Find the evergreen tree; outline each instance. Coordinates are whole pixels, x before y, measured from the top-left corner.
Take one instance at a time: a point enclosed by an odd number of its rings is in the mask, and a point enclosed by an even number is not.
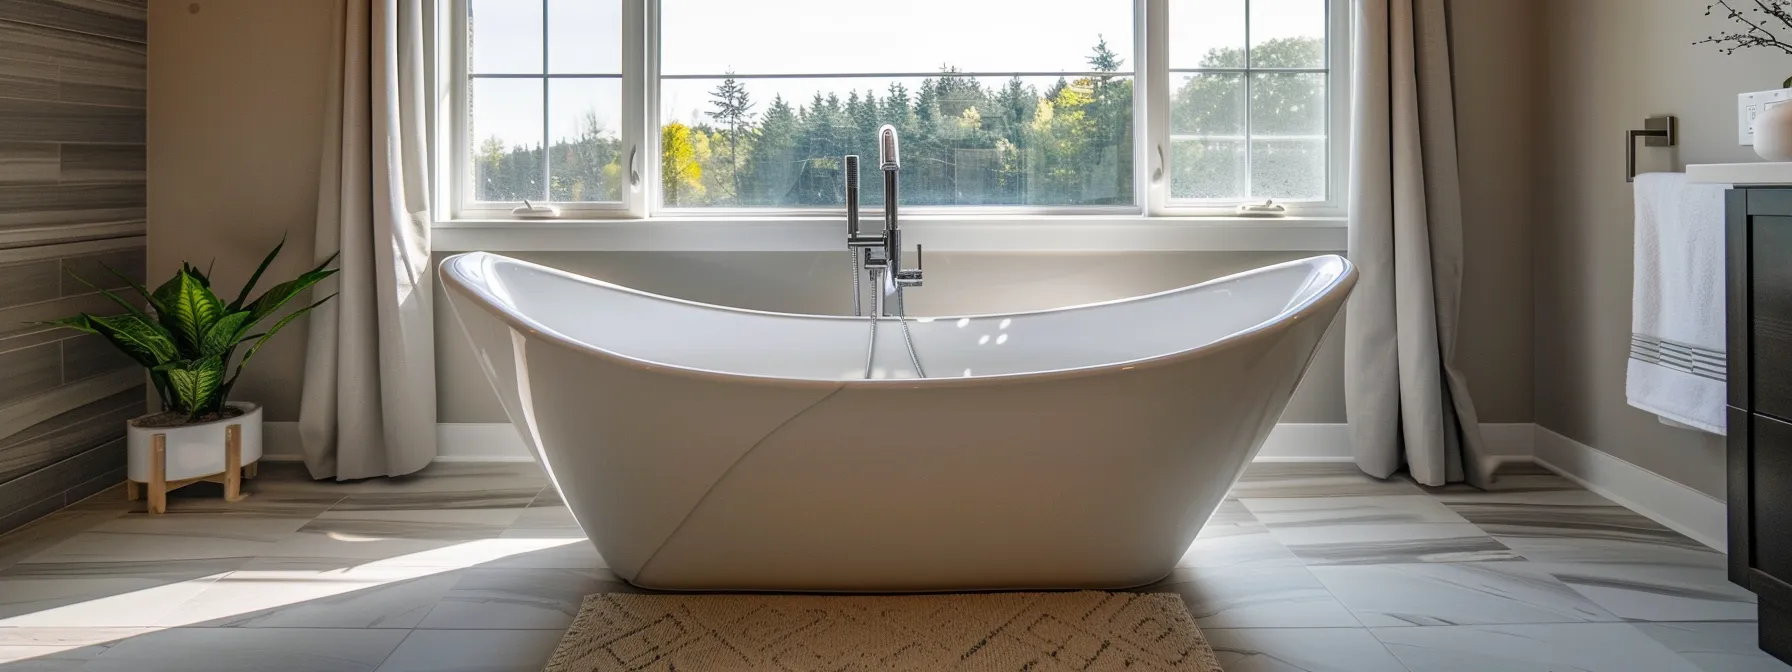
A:
[[[817,90],[803,106],[777,95],[758,114],[742,80],[730,75],[710,91],[709,109],[661,126],[663,202],[675,206],[837,206],[843,202],[840,156],[849,153],[864,157],[863,202],[876,203],[882,196],[877,171],[876,129],[892,123],[902,136],[904,204],[1132,204],[1133,77],[1123,72],[1126,62],[1100,35],[1085,58],[1093,74],[1037,87],[1017,77],[986,83],[948,65],[915,86],[892,80],[883,92]],[[586,132],[548,147],[507,146],[495,140],[480,143],[473,155],[478,198],[620,199],[621,147],[614,135],[590,123]],[[1198,133],[1241,120],[1246,108],[1253,113],[1253,129],[1297,134],[1323,116],[1323,78],[1315,75],[1258,75],[1247,107],[1239,75],[1191,77],[1174,92],[1172,127],[1179,133]],[[1254,66],[1309,67],[1320,57],[1319,41],[1269,41],[1251,53]],[[1199,143],[1179,143],[1170,149],[1180,197],[1190,166],[1207,171],[1231,170],[1221,155],[1183,157]],[[1216,50],[1207,60],[1211,67],[1241,67],[1242,50]],[[1287,155],[1290,166],[1303,156],[1285,149],[1259,150],[1258,158]],[[551,184],[543,184],[541,170],[551,160]],[[1297,141],[1272,141],[1280,147]]]
[[[749,205],[775,205],[783,203],[796,174],[796,146],[801,129],[796,112],[781,96],[776,96],[766,110],[757,133],[758,138],[748,160],[748,176],[751,181]]]
[[[1104,37],[1098,34],[1098,42],[1094,48],[1091,56],[1087,57],[1088,64],[1098,71],[1105,72],[1116,72],[1124,63],[1123,59],[1119,58],[1118,54],[1110,49]]]
[[[731,196],[738,202],[742,195],[741,165],[739,159],[740,146],[747,140],[742,130],[751,127],[753,105],[748,90],[733,77],[733,72],[729,71],[723,82],[711,92],[713,109],[706,114],[727,130],[726,141],[729,153],[729,170],[733,190]]]

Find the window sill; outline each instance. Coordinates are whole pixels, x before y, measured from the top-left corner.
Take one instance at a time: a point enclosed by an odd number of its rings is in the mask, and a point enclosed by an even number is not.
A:
[[[1103,216],[1045,217],[964,217],[919,215],[903,219],[904,244],[922,244],[930,251],[990,252],[1151,251],[1294,251],[1335,252],[1346,248],[1346,220],[1341,217],[1290,217],[1284,218]],[[482,251],[830,251],[844,249],[845,224],[842,217],[709,218],[697,217],[621,220],[458,220],[438,223],[433,230],[433,249],[439,252]],[[877,218],[867,218],[867,226],[878,227]]]

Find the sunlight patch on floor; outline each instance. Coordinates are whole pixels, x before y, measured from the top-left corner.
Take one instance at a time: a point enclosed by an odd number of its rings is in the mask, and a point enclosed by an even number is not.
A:
[[[349,566],[312,569],[250,569],[214,574],[0,619],[0,664],[70,654],[82,648],[110,643],[171,628],[197,625],[286,607],[472,567],[518,555],[584,542],[581,538],[497,538],[463,542],[444,547]],[[151,627],[77,627],[122,613],[139,612],[152,609],[168,613]],[[30,645],[10,645],[5,629],[32,628]],[[208,599],[204,594],[224,589]]]

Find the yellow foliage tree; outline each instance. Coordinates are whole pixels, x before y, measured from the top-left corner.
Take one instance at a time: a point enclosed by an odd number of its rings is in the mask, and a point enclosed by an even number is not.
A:
[[[662,127],[661,148],[661,172],[664,200],[667,205],[678,205],[681,198],[700,196],[703,190],[702,177],[702,167],[698,157],[697,144],[689,127],[681,123],[673,122]]]

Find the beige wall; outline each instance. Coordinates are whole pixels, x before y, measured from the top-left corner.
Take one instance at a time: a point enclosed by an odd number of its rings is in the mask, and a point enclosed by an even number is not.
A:
[[[284,281],[313,265],[312,248],[326,78],[329,64],[331,3],[326,1],[213,0],[195,3],[150,2],[150,29],[158,38],[149,48],[148,269],[152,279],[172,273],[184,259],[202,267],[215,260],[214,281],[228,293],[240,287],[266,252],[290,233],[286,249],[267,277]],[[296,420],[306,325],[297,320],[259,352],[234,396],[267,404],[269,421]]]
[[[1750,148],[1736,145],[1735,94],[1776,88],[1792,70],[1792,56],[1756,51],[1723,56],[1709,47],[1689,44],[1725,27],[1720,19],[1704,16],[1704,3],[1691,0],[1557,0],[1549,3],[1547,26],[1545,134],[1530,140],[1542,149],[1536,185],[1545,202],[1534,242],[1535,285],[1536,419],[1544,427],[1712,495],[1724,491],[1724,454],[1720,437],[1662,426],[1650,415],[1625,405],[1624,382],[1629,332],[1633,229],[1632,190],[1623,177],[1622,131],[1640,127],[1645,115],[1678,114],[1681,135],[1679,151],[1642,149],[1642,170],[1680,170],[1685,164],[1757,160]]]
[[[169,271],[183,258],[202,263],[216,256],[218,280],[228,287],[242,281],[263,249],[289,229],[295,237],[279,273],[293,273],[308,259],[329,40],[329,3],[208,0],[195,15],[185,3],[152,3],[151,30],[159,36],[150,58],[150,266],[152,275]],[[1529,422],[1532,416],[1530,246],[1534,210],[1528,176],[1534,163],[1531,66],[1538,0],[1460,2],[1457,52],[1468,253],[1464,268],[1463,337],[1458,355],[1486,422]],[[930,285],[916,296],[917,311],[1002,310],[1066,304],[1164,289],[1298,254],[1258,253],[1015,255],[929,254]],[[557,253],[536,255],[557,265],[608,275],[657,291],[739,305],[802,307],[839,299],[846,261],[829,256],[728,254]],[[268,402],[271,420],[295,420],[303,353],[301,324],[263,351],[241,389],[243,396]],[[493,422],[501,419],[456,332],[439,332],[442,421]],[[1334,343],[1322,357],[1286,419],[1305,422],[1342,422],[1341,363]]]
[[[1463,186],[1464,252],[1461,338],[1456,355],[1457,365],[1469,381],[1482,423],[1530,422],[1533,418],[1532,274],[1530,249],[1537,216],[1533,171],[1538,155],[1536,102],[1539,89],[1535,77],[1540,41],[1539,9],[1552,0],[1456,0],[1452,9],[1460,174]]]

